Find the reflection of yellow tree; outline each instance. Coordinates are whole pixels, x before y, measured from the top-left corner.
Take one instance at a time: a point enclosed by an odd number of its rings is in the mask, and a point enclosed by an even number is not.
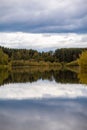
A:
[[[78,77],[80,81],[80,83],[87,84],[87,73],[83,71],[84,72],[81,71],[78,75]]]

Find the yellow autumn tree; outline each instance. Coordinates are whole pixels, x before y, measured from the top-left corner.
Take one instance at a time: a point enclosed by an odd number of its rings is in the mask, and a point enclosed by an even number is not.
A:
[[[87,72],[87,51],[86,51],[82,52],[82,54],[80,56],[79,63],[81,70],[82,71],[83,71]]]

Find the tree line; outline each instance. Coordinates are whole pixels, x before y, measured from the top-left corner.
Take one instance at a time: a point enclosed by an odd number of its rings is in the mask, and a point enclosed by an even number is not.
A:
[[[0,64],[7,64],[7,62],[12,61],[16,61],[23,60],[28,61],[26,60],[30,61],[34,61],[39,62],[39,61],[50,62],[63,62],[67,63],[75,60],[79,58],[83,51],[87,50],[87,48],[65,48],[57,49],[54,51],[50,51],[46,52],[42,51],[43,52],[38,52],[37,50],[29,49],[30,50],[24,49],[13,49],[2,47],[0,47]]]

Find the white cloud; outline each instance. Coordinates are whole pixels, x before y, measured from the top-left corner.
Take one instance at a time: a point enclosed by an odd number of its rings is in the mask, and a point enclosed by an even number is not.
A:
[[[5,47],[14,48],[25,48],[30,49],[45,50],[60,48],[78,47],[87,47],[87,34],[77,34],[73,33],[59,34],[51,34],[53,33],[49,34],[45,33],[46,34],[38,34],[26,33],[19,32],[15,33],[0,33],[0,45]]]

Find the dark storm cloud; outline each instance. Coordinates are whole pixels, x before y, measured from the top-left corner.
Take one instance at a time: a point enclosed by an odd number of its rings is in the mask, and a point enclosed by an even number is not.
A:
[[[0,31],[13,31],[32,32],[40,33],[45,32],[75,32],[86,33],[87,31],[87,0],[47,0],[31,0],[0,0]]]

